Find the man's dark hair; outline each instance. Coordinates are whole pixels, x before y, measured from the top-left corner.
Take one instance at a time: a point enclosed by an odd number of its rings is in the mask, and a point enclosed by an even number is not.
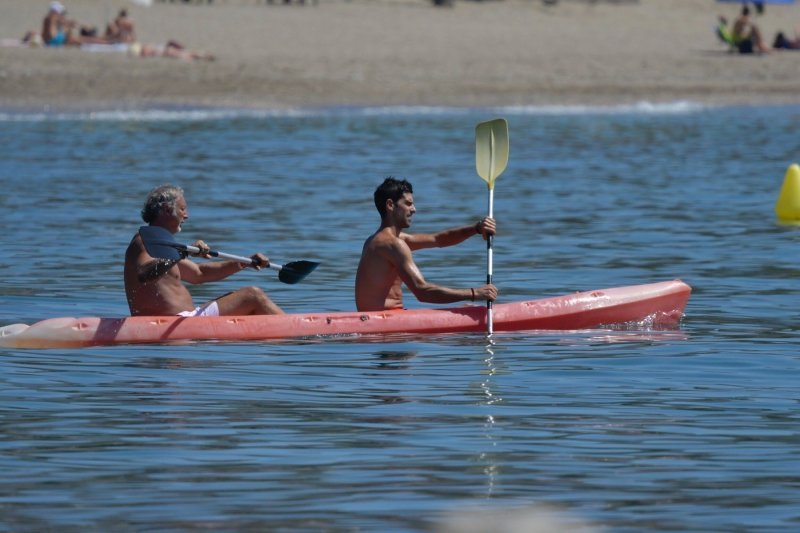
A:
[[[406,193],[413,194],[413,189],[411,184],[405,179],[399,180],[390,176],[385,179],[381,185],[377,187],[374,193],[374,199],[375,205],[379,212],[382,219],[386,214],[386,201],[390,199],[396,203]]]

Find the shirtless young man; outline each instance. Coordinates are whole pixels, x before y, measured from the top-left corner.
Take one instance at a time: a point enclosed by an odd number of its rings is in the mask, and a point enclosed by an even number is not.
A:
[[[119,12],[116,18],[109,23],[106,28],[105,37],[109,42],[116,43],[132,43],[136,42],[135,25],[133,20],[128,14],[127,10],[123,8]]]
[[[744,5],[739,16],[735,21],[732,30],[732,36],[740,53],[754,53],[752,52],[767,53],[771,51],[765,44],[759,27],[751,21],[749,7]]]
[[[152,258],[146,250],[141,235],[137,232],[126,251],[124,274],[125,288],[131,315],[164,316],[170,315],[191,316],[214,316],[272,314],[283,314],[282,310],[270,300],[259,287],[249,286],[224,295],[203,305],[196,307],[189,292],[182,281],[194,284],[222,280],[248,266],[236,261],[212,262],[198,264],[186,258],[174,260]],[[182,223],[190,217],[182,189],[165,184],[150,191],[141,213],[143,220],[152,226],[159,226],[174,234],[180,232]],[[269,266],[269,259],[258,252],[251,258],[258,263],[257,269]],[[200,256],[206,257],[210,249],[204,242],[199,240],[192,245],[201,250]]]
[[[426,281],[413,260],[412,251],[420,249],[456,245],[477,234],[482,234],[485,238],[496,233],[495,221],[491,218],[484,218],[472,225],[447,229],[434,234],[409,234],[402,231],[411,226],[411,219],[415,212],[412,185],[405,180],[399,180],[389,177],[374,192],[375,205],[381,216],[381,224],[378,230],[365,241],[356,275],[355,288],[356,307],[360,311],[374,311],[403,308],[402,293],[402,283],[406,285],[421,302],[440,304],[461,301],[474,301],[495,300],[498,292],[495,286],[490,284],[472,288],[459,289],[440,286]]]

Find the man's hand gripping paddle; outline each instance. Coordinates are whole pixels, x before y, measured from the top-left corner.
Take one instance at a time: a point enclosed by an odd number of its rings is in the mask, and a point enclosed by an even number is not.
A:
[[[183,256],[180,252],[196,253],[200,252],[199,248],[175,242],[174,235],[164,228],[157,226],[142,226],[139,231],[148,254],[155,258],[173,260],[180,260]],[[284,265],[276,264],[270,261],[269,267],[278,271],[278,279],[282,282],[288,284],[297,284],[318,267],[318,262],[302,260],[290,262]],[[213,250],[208,253],[209,256],[233,260],[252,266],[257,266],[251,258],[229,254]]]
[[[476,166],[478,175],[487,183],[489,192],[488,199],[488,216],[493,218],[493,207],[494,185],[495,181],[507,166],[509,151],[509,142],[508,125],[505,119],[499,118],[477,124],[476,130]],[[489,235],[487,241],[487,284],[492,284],[493,268],[493,236]],[[487,335],[493,335],[492,301],[487,301]]]

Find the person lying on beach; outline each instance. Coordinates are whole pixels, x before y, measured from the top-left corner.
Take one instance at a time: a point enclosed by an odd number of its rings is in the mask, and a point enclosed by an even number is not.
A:
[[[84,27],[79,29],[77,35],[74,33],[78,25],[75,21],[67,18],[65,5],[58,1],[52,1],[49,5],[47,13],[42,24],[41,38],[45,45],[54,47],[61,46],[79,46],[85,43],[95,43],[99,44],[108,43],[106,39],[95,37],[96,30]]]
[[[763,53],[767,53],[771,50],[765,44],[760,29],[750,20],[750,11],[748,6],[744,5],[739,16],[734,22],[731,32],[732,38],[740,53],[747,54],[756,52]]]
[[[183,316],[215,316],[273,314],[284,314],[259,287],[249,286],[227,294],[196,307],[189,292],[182,282],[196,284],[222,280],[248,267],[237,261],[218,261],[198,264],[184,257],[175,260],[155,258],[148,253],[141,235],[138,231],[130,243],[125,253],[124,283],[131,315],[162,316],[176,315]],[[165,184],[150,191],[141,212],[142,219],[151,226],[158,226],[174,234],[179,232],[183,223],[190,217],[182,188]],[[257,264],[256,269],[269,266],[269,259],[258,252],[251,257]],[[199,256],[208,257],[209,247],[201,239],[192,245],[200,249]]]
[[[773,44],[773,48],[776,49],[797,50],[800,49],[800,38],[796,28],[795,33],[795,39],[790,39],[782,32],[778,32],[775,37]]]
[[[130,43],[90,42],[81,42],[78,47],[83,50],[94,52],[123,52],[135,57],[164,57],[192,61],[202,60],[215,62],[216,58],[212,53],[198,52],[186,49],[183,45],[172,39],[164,45],[146,44],[136,42]],[[21,46],[37,47],[44,44],[40,34],[34,31],[28,31],[18,43]]]
[[[497,230],[494,219],[486,217],[471,225],[447,229],[434,234],[410,234],[403,231],[411,226],[411,220],[416,211],[414,203],[412,185],[406,181],[389,177],[374,191],[374,200],[381,217],[381,224],[378,230],[365,241],[355,279],[355,298],[358,311],[375,311],[403,308],[402,287],[403,282],[421,302],[441,304],[462,301],[494,301],[499,293],[492,283],[478,287],[461,289],[444,287],[426,281],[413,260],[412,251],[421,249],[456,245],[477,234],[482,234],[485,240]]]
[[[213,54],[188,50],[180,43],[171,39],[164,46],[160,45],[132,43],[129,49],[131,55],[142,57],[165,57],[179,59],[187,61],[203,60],[208,61],[213,61],[217,58]]]

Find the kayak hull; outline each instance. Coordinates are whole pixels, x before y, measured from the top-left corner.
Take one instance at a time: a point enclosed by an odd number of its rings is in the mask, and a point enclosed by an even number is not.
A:
[[[49,319],[31,325],[15,324],[0,328],[0,346],[20,348],[73,348],[99,345],[165,343],[180,341],[246,341],[318,336],[375,335],[398,333],[432,334],[486,331],[486,310],[484,306],[473,305],[459,308],[353,312],[307,313],[300,314],[185,318],[176,316],[108,318],[89,317],[77,318],[70,317]],[[675,280],[651,284],[603,289],[535,300],[507,303],[496,303],[493,307],[493,324],[495,332],[541,330],[579,330],[614,324],[645,321],[662,326],[676,325],[681,318],[692,288],[686,284]]]

